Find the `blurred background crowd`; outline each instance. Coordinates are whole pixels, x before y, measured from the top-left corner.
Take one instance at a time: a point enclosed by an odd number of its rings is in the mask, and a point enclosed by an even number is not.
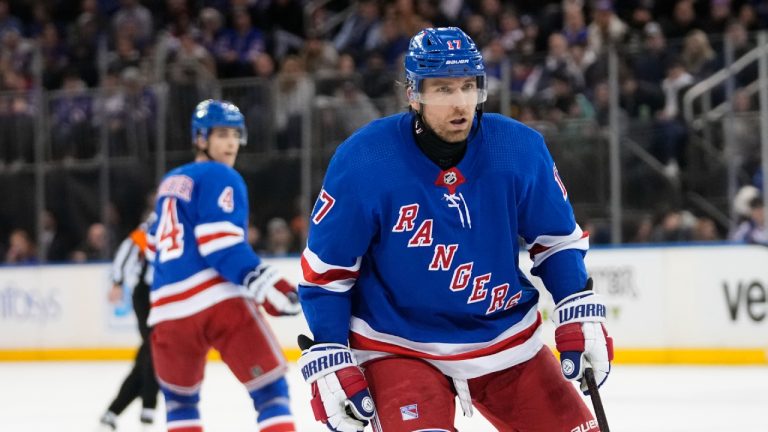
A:
[[[329,158],[342,140],[367,121],[405,109],[402,58],[411,36],[426,26],[459,26],[471,35],[482,51],[488,73],[489,98],[485,111],[501,112],[534,127],[545,136],[569,191],[579,222],[592,233],[592,244],[618,242],[610,227],[609,132],[620,136],[622,213],[618,243],[737,241],[768,244],[764,233],[758,104],[758,62],[751,61],[723,80],[717,74],[755,50],[759,31],[768,27],[768,0],[444,0],[155,0],[0,0],[0,258],[9,263],[108,259],[119,241],[145,217],[155,183],[166,170],[192,159],[188,120],[197,101],[211,97],[230,99],[245,113],[249,137],[237,165],[249,187],[252,211],[249,241],[262,254],[280,255],[301,252],[306,233],[306,220]],[[616,52],[616,67],[612,69],[609,52]],[[610,110],[613,94],[620,109]]]

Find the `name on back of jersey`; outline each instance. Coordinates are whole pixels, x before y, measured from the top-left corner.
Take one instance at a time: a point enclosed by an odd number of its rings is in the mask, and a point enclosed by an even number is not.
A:
[[[185,175],[172,175],[163,180],[163,181],[158,189],[158,196],[169,196],[176,197],[185,201],[191,201],[192,192],[194,184],[193,179]]]

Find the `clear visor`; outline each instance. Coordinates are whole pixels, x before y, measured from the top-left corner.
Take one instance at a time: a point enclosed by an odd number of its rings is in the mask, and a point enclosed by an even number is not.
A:
[[[476,105],[485,102],[487,98],[487,91],[476,86],[472,86],[456,87],[446,87],[429,88],[422,92],[411,92],[411,100],[426,105],[451,106],[455,106]]]

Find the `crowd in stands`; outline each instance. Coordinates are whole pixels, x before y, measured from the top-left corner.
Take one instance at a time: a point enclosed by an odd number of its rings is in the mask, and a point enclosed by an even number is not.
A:
[[[336,143],[366,122],[405,106],[397,82],[402,79],[402,56],[412,35],[425,26],[459,26],[469,33],[482,51],[488,72],[489,110],[500,111],[499,92],[511,92],[511,115],[543,131],[561,131],[573,120],[604,127],[609,123],[608,50],[612,44],[619,50],[619,122],[627,134],[635,132],[670,180],[685,176],[690,128],[681,114],[680,94],[727,64],[722,43],[730,40],[736,58],[755,46],[754,32],[768,27],[768,2],[755,0],[516,0],[374,0],[311,2],[304,0],[0,0],[0,167],[33,161],[34,117],[46,110],[51,118],[50,148],[45,158],[60,160],[94,157],[100,130],[106,130],[112,154],[152,155],[159,96],[148,84],[168,82],[171,105],[166,109],[168,149],[186,149],[189,141],[188,114],[199,99],[212,95],[214,81],[246,77],[266,83],[231,95],[245,113],[251,135],[249,151],[288,150],[300,146],[303,111],[313,97],[317,107],[336,106],[333,116],[319,116],[320,125],[332,125]],[[116,228],[108,221],[89,220],[77,236],[57,223],[55,212],[46,212],[43,248],[35,244],[34,226],[0,228],[0,249],[8,263],[109,258],[109,247],[139,221],[124,215]],[[678,207],[652,208],[635,218],[625,231],[625,242],[714,241],[728,238],[765,243],[765,238],[730,231],[710,217]],[[737,74],[733,100],[734,126],[743,185],[760,176],[758,123],[750,113],[757,108],[755,96],[744,88],[758,77],[756,66]],[[262,215],[249,235],[252,245],[265,253],[298,253],[306,230],[295,213]],[[587,220],[596,243],[607,242],[604,224]],[[762,202],[740,216],[761,227]],[[40,105],[34,89],[57,94],[46,108]],[[274,130],[275,142],[270,148],[258,134]],[[48,251],[44,257],[36,253],[36,248]]]

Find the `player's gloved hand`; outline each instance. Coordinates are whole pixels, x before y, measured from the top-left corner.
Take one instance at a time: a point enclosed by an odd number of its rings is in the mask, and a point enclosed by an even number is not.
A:
[[[265,264],[261,264],[245,277],[244,284],[255,299],[257,303],[261,304],[267,313],[274,316],[297,315],[301,310],[296,287],[280,276],[275,268]]]
[[[374,404],[364,376],[358,365],[353,353],[344,345],[332,343],[316,343],[304,335],[299,335],[298,340],[302,353],[298,364],[305,381],[311,385],[312,391],[311,404],[316,420],[323,422],[330,430],[338,432],[362,432],[375,413]]]
[[[600,297],[592,291],[592,280],[590,277],[584,290],[567,297],[558,303],[554,312],[554,320],[557,327],[555,333],[556,348],[560,353],[561,368],[565,377],[570,380],[581,381],[581,389],[584,394],[589,394],[586,383],[583,378],[585,368],[592,368],[598,387],[604,383],[610,372],[613,355],[613,339],[609,337],[603,324],[606,319],[606,308]]]

